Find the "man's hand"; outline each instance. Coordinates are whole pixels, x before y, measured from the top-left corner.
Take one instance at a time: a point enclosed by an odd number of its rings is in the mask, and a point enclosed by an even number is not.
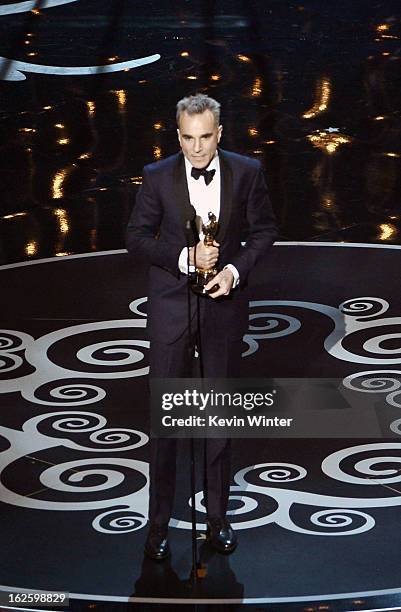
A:
[[[206,290],[210,290],[214,285],[218,284],[219,288],[212,293],[207,294],[214,299],[221,296],[228,296],[233,286],[234,276],[230,269],[224,269],[217,274],[205,287]]]
[[[203,241],[198,242],[196,246],[190,248],[190,265],[196,265],[197,268],[211,269],[214,267],[218,260],[219,254],[219,244],[215,241],[213,242],[213,246],[206,246]]]

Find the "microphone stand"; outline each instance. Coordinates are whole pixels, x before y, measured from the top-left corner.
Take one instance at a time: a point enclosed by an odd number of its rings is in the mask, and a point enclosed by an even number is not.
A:
[[[206,299],[198,295],[197,296],[197,335],[196,333],[197,340],[197,344],[199,363],[200,377],[202,381],[205,378],[204,371],[203,353],[202,344],[201,331],[200,308],[200,299]],[[203,438],[203,480],[204,502],[205,507],[207,512],[208,508],[208,503],[207,492],[208,488],[207,469],[207,438]],[[195,266],[196,264],[196,257],[195,260]]]
[[[191,521],[192,527],[191,531],[192,541],[192,567],[191,576],[194,589],[196,590],[198,577],[198,558],[197,543],[196,520],[195,495],[196,484],[195,473],[195,442],[193,436],[190,439],[190,478],[191,500]],[[188,334],[190,342],[190,347],[193,348],[191,324],[192,323],[191,308],[191,296],[192,292],[191,288],[190,269],[190,260],[189,253],[190,243],[189,236],[191,229],[191,223],[188,219],[186,223],[187,253],[187,307],[188,329]]]
[[[196,323],[197,327],[196,334],[197,347],[199,362],[200,379],[204,380],[204,367],[202,345],[201,330],[200,307],[201,299],[205,299],[198,294],[196,295],[197,303],[197,319]],[[203,438],[203,481],[204,501],[206,512],[208,507],[207,492],[207,438]],[[200,578],[205,578],[207,574],[207,566],[203,565],[199,562],[197,566],[197,576]],[[196,247],[194,250],[194,265],[196,270]]]

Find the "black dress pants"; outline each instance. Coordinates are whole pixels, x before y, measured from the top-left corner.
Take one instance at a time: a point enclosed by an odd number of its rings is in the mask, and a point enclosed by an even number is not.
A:
[[[169,344],[153,340],[150,349],[150,378],[170,378],[191,377],[193,370],[194,343],[202,350],[203,372],[204,377],[237,377],[242,345],[242,338],[235,337],[234,330],[226,330],[214,316],[218,304],[207,303],[213,298],[199,297],[199,319],[200,339],[197,335],[197,325],[193,322],[191,332],[185,331],[176,342]],[[176,477],[176,456],[177,440],[168,438],[151,438],[150,480],[149,519],[151,523],[164,524],[170,521],[174,501]],[[231,476],[230,453],[231,439],[206,439],[205,449],[206,455],[207,489],[204,493],[208,517],[225,517],[227,509]]]

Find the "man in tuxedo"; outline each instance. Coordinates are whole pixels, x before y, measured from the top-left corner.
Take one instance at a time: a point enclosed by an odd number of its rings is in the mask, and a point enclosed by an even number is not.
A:
[[[204,377],[237,377],[242,340],[248,321],[248,305],[244,292],[249,272],[276,239],[276,225],[269,199],[262,166],[259,161],[218,148],[222,133],[220,122],[220,104],[203,93],[181,99],[177,105],[177,131],[181,152],[144,167],[143,180],[127,229],[127,248],[131,254],[145,258],[150,263],[148,297],[148,328],[150,340],[150,376],[154,378],[190,377],[195,345],[201,351]],[[151,439],[149,522],[150,526],[144,552],[153,559],[165,559],[169,554],[167,533],[174,497],[176,465],[176,439]],[[231,553],[237,545],[236,535],[226,517],[230,483],[230,440],[208,439],[206,443],[206,466],[207,476],[204,493],[207,513],[207,538],[218,552]],[[206,285],[209,295],[200,297],[191,293],[188,305],[188,275],[196,266],[200,268],[217,267],[218,275]],[[219,231],[212,246],[206,246],[193,229],[194,216],[206,225],[211,211],[219,222]],[[240,244],[245,234],[246,243]]]

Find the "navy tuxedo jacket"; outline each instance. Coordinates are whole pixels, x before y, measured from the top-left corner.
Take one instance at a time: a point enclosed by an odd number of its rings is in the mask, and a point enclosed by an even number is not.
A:
[[[180,273],[178,266],[179,255],[184,247],[194,243],[192,236],[188,236],[188,221],[193,218],[186,178],[184,155],[180,152],[165,159],[147,166],[143,169],[143,183],[139,191],[127,229],[127,250],[137,259],[146,259],[150,264],[148,295],[148,326],[150,338],[168,344],[179,338],[188,327],[187,276]],[[241,287],[245,285],[249,273],[258,259],[273,243],[277,234],[275,218],[271,206],[262,167],[259,161],[234,153],[219,149],[221,181],[221,196],[219,222],[220,227],[216,239],[220,245],[218,265],[219,270],[230,262],[237,268],[240,278],[240,287],[233,290],[228,297],[214,299],[206,297],[208,309],[213,309],[215,316],[219,317],[229,336],[235,338],[242,337],[247,325],[247,310],[240,306]],[[242,247],[241,242],[245,235],[246,244]]]

